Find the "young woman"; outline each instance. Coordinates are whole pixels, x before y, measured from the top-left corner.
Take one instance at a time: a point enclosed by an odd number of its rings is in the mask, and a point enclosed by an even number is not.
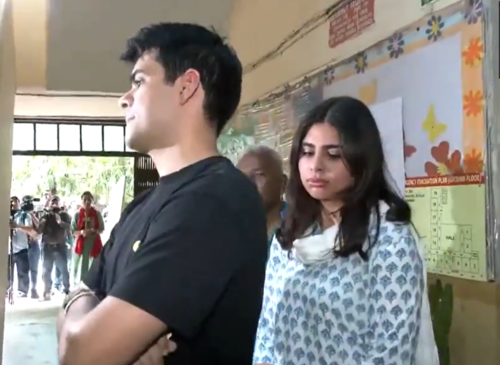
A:
[[[380,364],[409,365],[414,363],[419,330],[421,305],[424,292],[424,273],[423,264],[411,226],[411,211],[407,203],[393,191],[386,179],[384,155],[379,131],[370,110],[361,101],[348,97],[339,97],[326,100],[309,112],[296,131],[290,155],[290,175],[287,190],[288,212],[272,244],[267,270],[263,307],[256,340],[255,363],[277,365],[327,364],[334,365]]]
[[[98,256],[102,248],[102,243],[100,235],[104,230],[104,222],[100,212],[92,206],[94,199],[92,194],[88,191],[83,193],[81,197],[82,201],[82,207],[76,212],[72,222],[72,231],[75,238],[73,253],[73,261],[72,268],[73,284],[78,285],[84,277],[89,269],[93,259]]]

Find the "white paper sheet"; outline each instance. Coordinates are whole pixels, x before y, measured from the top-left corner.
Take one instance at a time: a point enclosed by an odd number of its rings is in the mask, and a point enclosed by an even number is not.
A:
[[[403,132],[403,121],[402,98],[396,98],[378,104],[372,105],[370,109],[377,123],[382,139],[385,157],[387,165],[387,169],[386,173],[389,180],[400,196],[404,197],[405,187],[404,147]]]

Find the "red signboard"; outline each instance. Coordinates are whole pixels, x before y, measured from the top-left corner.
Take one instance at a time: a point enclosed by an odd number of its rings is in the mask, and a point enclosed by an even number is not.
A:
[[[330,19],[329,40],[329,46],[333,48],[349,39],[354,37],[361,33],[365,29],[375,23],[374,14],[374,4],[375,0],[351,0],[343,5],[333,13]]]

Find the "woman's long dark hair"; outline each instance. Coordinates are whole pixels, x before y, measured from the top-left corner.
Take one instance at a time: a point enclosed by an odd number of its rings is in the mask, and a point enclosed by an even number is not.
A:
[[[290,156],[290,174],[286,192],[288,207],[285,218],[277,234],[277,238],[284,250],[291,250],[294,240],[304,237],[308,228],[320,222],[322,207],[320,202],[309,195],[302,184],[298,167],[299,161],[302,156],[302,142],[312,126],[319,123],[327,123],[336,129],[340,139],[342,158],[353,179],[353,184],[339,195],[343,205],[340,211],[341,220],[339,224],[338,247],[333,253],[344,258],[356,252],[366,261],[365,241],[369,244],[368,249],[378,240],[381,216],[379,210],[379,202],[383,201],[390,207],[385,217],[389,221],[407,223],[411,222],[411,208],[391,187],[386,178],[385,172],[386,168],[381,138],[376,122],[368,107],[359,100],[349,97],[334,97],[324,101],[309,112],[299,124],[294,136]],[[375,236],[370,237],[370,219],[374,211],[376,215],[376,231]]]

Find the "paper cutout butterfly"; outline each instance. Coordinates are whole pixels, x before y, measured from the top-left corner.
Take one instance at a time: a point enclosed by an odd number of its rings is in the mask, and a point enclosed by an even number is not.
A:
[[[435,111],[434,105],[430,105],[427,115],[422,124],[422,130],[428,133],[429,142],[433,143],[447,130],[447,126],[445,124],[441,123],[436,120]]]

